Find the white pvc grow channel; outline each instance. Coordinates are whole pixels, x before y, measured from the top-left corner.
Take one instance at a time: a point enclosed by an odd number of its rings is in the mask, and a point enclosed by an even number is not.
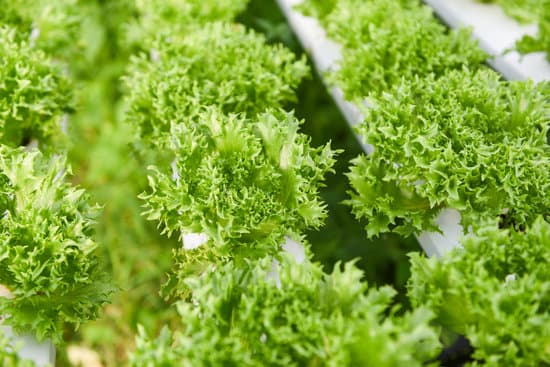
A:
[[[536,82],[550,79],[550,63],[546,60],[544,51],[521,56],[517,51],[512,51],[516,42],[526,35],[536,35],[538,30],[537,25],[521,25],[505,14],[503,10],[497,4],[487,4],[472,0],[424,0],[425,3],[432,7],[439,17],[451,27],[471,27],[475,38],[479,41],[481,47],[494,58],[488,63],[508,80],[522,80],[531,79]]]
[[[55,348],[49,339],[40,343],[36,341],[36,339],[29,335],[19,336],[14,334],[9,326],[2,325],[2,317],[0,317],[0,332],[7,338],[12,340],[15,347],[18,348],[18,354],[22,359],[31,360],[34,362],[37,367],[53,366],[55,363]],[[7,288],[0,284],[0,297],[10,298],[11,294]]]
[[[23,359],[33,361],[37,367],[54,366],[55,362],[55,349],[53,345],[49,340],[39,343],[34,337],[27,335],[24,336],[14,335],[9,327],[0,325],[3,335],[8,338],[13,340],[14,346],[18,348],[18,355]]]

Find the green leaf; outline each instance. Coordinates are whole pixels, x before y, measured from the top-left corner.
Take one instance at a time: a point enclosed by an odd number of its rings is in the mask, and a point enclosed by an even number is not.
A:
[[[433,315],[425,308],[398,316],[390,305],[395,292],[391,288],[371,289],[367,292],[365,284],[360,282],[362,274],[353,264],[337,265],[331,274],[324,274],[319,265],[306,262],[299,264],[284,256],[276,267],[280,281],[280,286],[272,277],[274,265],[268,257],[243,268],[231,262],[200,275],[188,278],[186,282],[192,291],[192,302],[179,302],[178,307],[181,317],[181,326],[175,331],[163,330],[158,338],[150,339],[142,330],[136,344],[137,348],[131,357],[131,365],[136,367],[154,365],[159,361],[167,365],[198,366],[220,365],[229,366],[396,366],[422,366],[437,354],[439,347],[436,331],[428,325]]]
[[[412,266],[412,276],[409,283],[409,294],[414,305],[426,305],[436,312],[438,322],[456,332],[464,334],[473,345],[475,362],[490,366],[541,366],[550,364],[550,331],[547,327],[550,323],[550,271],[547,265],[550,260],[550,224],[540,217],[523,232],[499,229],[495,222],[484,225],[476,234],[468,235],[462,242],[464,248],[455,250],[438,259],[427,259],[417,255],[411,256]]]
[[[374,153],[368,157],[360,157],[355,160],[348,175],[353,190],[349,201],[356,216],[368,219],[367,232],[370,237],[389,230],[407,234],[434,229],[433,220],[441,208],[450,207],[461,211],[463,228],[474,226],[482,220],[504,216],[504,225],[521,226],[530,223],[539,215],[549,213],[550,199],[546,193],[550,191],[550,149],[547,143],[549,119],[546,84],[534,85],[530,82],[503,82],[497,74],[489,70],[471,71],[451,71],[438,79],[433,76],[405,81],[378,97],[371,98],[372,106],[366,112],[365,121],[358,126],[358,132],[375,147]]]
[[[31,140],[37,140],[45,149],[49,145],[53,146],[62,139],[61,125],[67,114],[72,111],[72,86],[60,67],[39,50],[34,49],[26,42],[16,40],[17,30],[2,26],[0,30],[0,95],[0,143],[15,147],[28,144]]]
[[[3,321],[18,332],[33,333],[39,340],[49,337],[57,341],[61,339],[64,325],[78,326],[83,322],[97,317],[100,307],[106,302],[113,288],[105,278],[94,251],[98,245],[92,240],[94,220],[98,208],[90,206],[83,191],[72,187],[65,182],[66,168],[64,160],[60,158],[46,159],[36,151],[13,150],[0,145],[0,163],[1,191],[6,198],[2,203],[0,225],[0,283],[9,289],[13,298],[0,298],[0,315],[10,315]]]

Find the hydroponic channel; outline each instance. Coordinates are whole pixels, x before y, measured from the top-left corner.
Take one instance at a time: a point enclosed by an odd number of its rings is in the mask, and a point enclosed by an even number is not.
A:
[[[425,3],[432,7],[439,16],[450,26],[454,28],[461,27],[471,27],[475,38],[479,40],[480,46],[494,58],[488,62],[492,67],[501,73],[508,80],[522,80],[531,79],[536,82],[550,79],[550,63],[546,60],[544,52],[540,52],[521,55],[513,49],[516,42],[526,35],[534,35],[538,32],[536,24],[521,25],[506,15],[499,5],[482,3],[471,0],[425,0]]]

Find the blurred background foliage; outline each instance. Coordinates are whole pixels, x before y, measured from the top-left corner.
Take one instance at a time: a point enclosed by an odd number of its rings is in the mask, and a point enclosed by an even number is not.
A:
[[[85,187],[104,210],[97,224],[97,242],[102,245],[104,262],[114,281],[120,290],[106,307],[100,319],[82,326],[77,332],[66,331],[67,345],[58,348],[58,366],[70,365],[67,351],[76,345],[85,348],[101,360],[101,366],[125,366],[128,351],[132,349],[137,326],[142,323],[148,331],[159,330],[164,325],[177,323],[176,310],[159,296],[159,290],[171,265],[172,249],[180,245],[176,238],[168,239],[159,235],[157,229],[141,216],[142,204],[136,196],[144,190],[147,170],[134,154],[131,145],[132,134],[121,121],[122,109],[120,79],[132,51],[116,40],[124,39],[120,20],[135,16],[130,0],[94,0],[87,4],[92,10],[86,28],[86,38],[94,40],[94,53],[89,64],[95,66],[93,70],[78,69],[79,89],[78,114],[71,116],[69,133],[72,144],[69,154],[76,176],[75,182]],[[390,234],[373,241],[366,240],[363,223],[358,222],[341,202],[347,198],[348,182],[344,175],[348,170],[349,160],[362,152],[353,134],[335,106],[318,76],[313,75],[299,87],[297,105],[291,106],[305,122],[302,130],[310,135],[314,145],[320,145],[330,140],[335,148],[344,149],[338,160],[335,174],[330,176],[322,195],[328,206],[329,217],[325,226],[320,231],[308,233],[316,259],[329,270],[336,261],[359,258],[358,265],[365,273],[365,279],[372,285],[391,284],[400,292],[397,301],[406,304],[405,283],[409,276],[408,251],[420,251],[415,238],[404,239]],[[269,42],[281,42],[299,54],[303,53],[274,0],[252,0],[247,10],[237,20],[267,36]]]

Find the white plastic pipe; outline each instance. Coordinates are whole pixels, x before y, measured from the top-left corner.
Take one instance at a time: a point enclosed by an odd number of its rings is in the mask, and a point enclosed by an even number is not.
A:
[[[13,345],[18,347],[18,354],[22,359],[31,360],[39,367],[54,366],[55,364],[55,348],[49,339],[40,343],[33,337],[28,335],[20,336],[13,333],[11,327],[0,325],[3,335],[13,341]]]
[[[544,52],[531,53],[523,56],[513,50],[516,42],[526,35],[536,36],[538,28],[536,24],[521,25],[513,19],[506,15],[499,5],[482,3],[475,0],[424,0],[448,25],[454,28],[461,27],[472,27],[473,37],[479,40],[480,46],[489,54],[494,57],[489,63],[494,69],[498,71],[508,80],[522,80],[531,79],[536,82],[550,79],[550,64],[547,60]]]
[[[15,335],[10,327],[2,324],[2,319],[0,316],[0,328],[2,335],[11,340],[11,344],[18,348],[18,354],[22,359],[31,360],[39,367],[54,366],[55,362],[55,348],[49,339],[39,343],[35,338],[29,335]],[[11,298],[12,296],[8,288],[1,284],[0,285],[0,297]]]
[[[336,69],[338,63],[341,59],[341,46],[327,38],[326,33],[317,20],[313,18],[305,16],[293,8],[303,0],[277,0],[280,7],[297,37],[312,60],[322,78],[325,72]],[[460,246],[459,240],[463,233],[463,229],[460,223],[460,213],[452,209],[443,209],[436,221],[442,233],[432,232],[424,232],[417,237],[420,244],[428,256],[440,256],[447,251]],[[330,92],[335,102],[352,128],[363,120],[363,116],[357,106],[345,100],[342,90],[337,87],[331,87]],[[373,152],[373,147],[357,136],[365,151],[369,154]]]

